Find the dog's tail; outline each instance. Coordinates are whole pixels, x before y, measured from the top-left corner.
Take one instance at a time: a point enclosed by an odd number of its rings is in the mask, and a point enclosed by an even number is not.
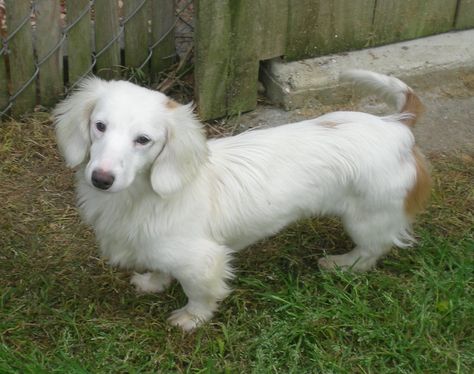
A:
[[[420,116],[424,111],[424,107],[421,101],[411,88],[399,79],[381,74],[364,70],[349,70],[341,74],[339,78],[341,81],[353,83],[355,86],[370,94],[380,95],[386,102],[395,106],[398,112],[402,114],[400,121],[408,126],[413,127]]]

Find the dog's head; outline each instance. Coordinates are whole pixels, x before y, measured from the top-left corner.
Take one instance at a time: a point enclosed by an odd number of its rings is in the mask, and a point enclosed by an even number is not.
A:
[[[139,174],[149,176],[152,187],[160,196],[165,197],[177,192],[194,178],[202,164],[206,161],[208,153],[206,142],[202,127],[194,117],[190,105],[179,105],[162,93],[141,87],[125,81],[104,81],[98,78],[89,78],[82,83],[80,88],[58,105],[54,111],[57,141],[68,166],[73,168],[85,162],[85,178],[90,185],[103,191],[116,192],[128,188]]]

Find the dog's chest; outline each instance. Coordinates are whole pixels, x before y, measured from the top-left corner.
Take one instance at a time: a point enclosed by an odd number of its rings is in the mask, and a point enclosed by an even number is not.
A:
[[[160,212],[161,210],[156,201],[144,198],[138,199],[133,199],[125,194],[106,195],[102,193],[88,190],[79,190],[80,207],[84,220],[93,227],[100,245],[102,255],[107,258],[113,263],[125,267],[136,267],[140,264],[146,263],[151,251],[157,251],[153,246],[158,243],[159,238],[168,235],[172,230],[171,226]]]

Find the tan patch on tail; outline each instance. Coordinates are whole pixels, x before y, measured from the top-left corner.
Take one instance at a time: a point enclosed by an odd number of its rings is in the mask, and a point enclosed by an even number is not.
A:
[[[408,118],[401,120],[401,122],[413,128],[417,120],[422,114],[426,110],[423,104],[416,94],[410,89],[406,93],[406,100],[404,105],[400,113],[409,113],[413,115],[413,117]]]
[[[424,208],[430,196],[431,188],[431,178],[428,170],[427,163],[424,157],[417,147],[414,147],[412,152],[415,160],[416,170],[416,180],[414,186],[409,190],[405,200],[405,211],[409,216],[413,217]]]
[[[168,109],[175,109],[181,105],[175,101],[171,99],[170,99],[165,103],[167,104],[165,104]]]

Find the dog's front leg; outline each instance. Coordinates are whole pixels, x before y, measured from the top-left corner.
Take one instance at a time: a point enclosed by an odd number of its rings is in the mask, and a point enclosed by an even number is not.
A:
[[[199,242],[197,247],[195,241],[192,245],[192,251],[187,251],[182,254],[187,257],[183,260],[182,265],[173,270],[172,274],[180,283],[184,291],[188,298],[188,303],[182,308],[174,311],[169,318],[169,322],[173,325],[181,327],[185,331],[190,331],[205,322],[211,319],[218,306],[218,302],[223,299],[229,294],[230,290],[225,281],[233,276],[229,263],[231,250],[225,247],[206,240]]]

